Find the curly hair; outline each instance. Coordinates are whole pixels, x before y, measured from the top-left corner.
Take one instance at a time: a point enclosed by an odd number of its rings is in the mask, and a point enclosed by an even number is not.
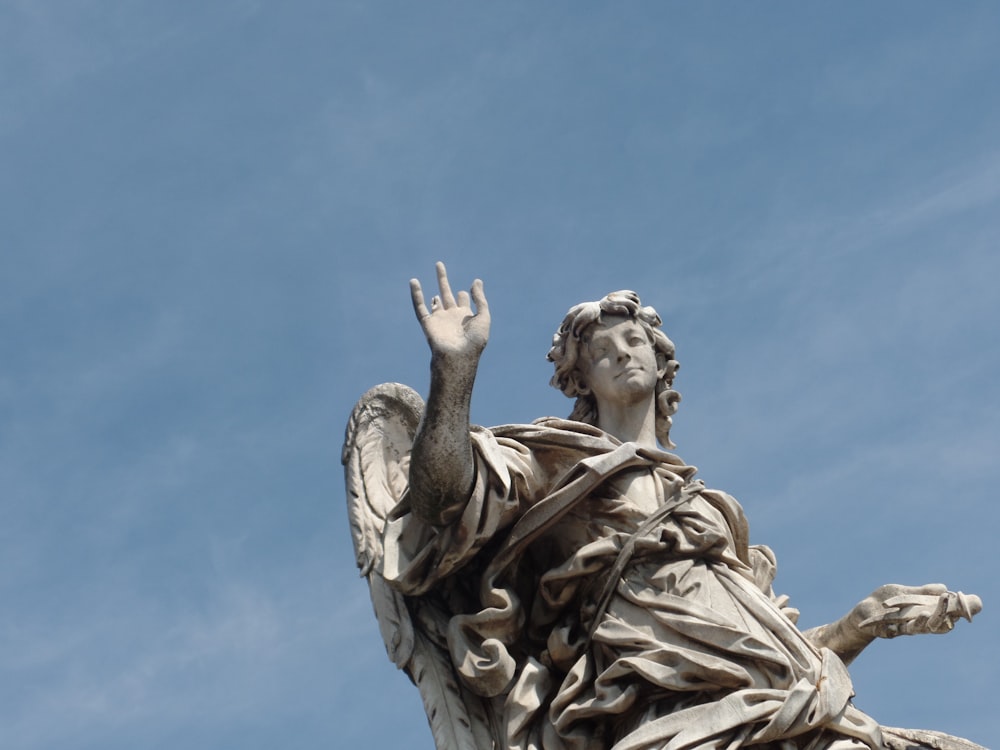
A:
[[[608,294],[599,301],[581,303],[570,309],[555,335],[547,359],[555,364],[555,373],[549,383],[576,401],[569,419],[597,426],[598,417],[596,400],[583,380],[578,364],[582,349],[586,344],[591,328],[600,322],[604,316],[624,316],[636,321],[646,333],[655,352],[657,368],[665,372],[656,385],[656,436],[664,447],[675,448],[669,437],[672,419],[681,398],[680,394],[671,388],[679,363],[674,359],[675,346],[660,328],[663,322],[653,307],[642,306],[639,296],[635,292],[624,290]]]

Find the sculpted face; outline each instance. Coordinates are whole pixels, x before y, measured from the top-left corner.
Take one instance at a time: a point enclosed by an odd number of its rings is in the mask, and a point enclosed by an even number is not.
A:
[[[596,324],[585,338],[585,349],[582,353],[578,365],[584,386],[595,397],[599,408],[602,403],[609,405],[630,406],[649,398],[654,394],[657,382],[662,373],[658,372],[655,351],[648,335],[640,323],[628,317],[606,315]]]

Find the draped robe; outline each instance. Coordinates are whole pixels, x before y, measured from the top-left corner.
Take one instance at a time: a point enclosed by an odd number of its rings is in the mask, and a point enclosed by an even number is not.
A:
[[[455,611],[446,634],[452,662],[468,688],[500,707],[502,740],[510,750],[636,750],[769,746],[776,748],[874,748],[883,745],[878,724],[851,704],[852,686],[845,666],[833,652],[810,643],[794,624],[797,613],[771,592],[775,563],[769,548],[749,546],[747,525],[741,506],[730,495],[704,487],[691,467],[672,454],[619,441],[594,427],[555,418],[532,423],[471,431],[476,471],[473,491],[459,518],[445,527],[430,527],[407,513],[388,524],[383,576],[403,593],[414,596],[445,589]],[[661,517],[648,521],[652,505],[662,507]],[[635,496],[636,491],[655,492],[655,498]]]

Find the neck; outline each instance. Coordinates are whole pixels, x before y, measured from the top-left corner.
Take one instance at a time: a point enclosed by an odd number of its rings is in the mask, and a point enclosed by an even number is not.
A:
[[[597,408],[598,415],[597,426],[605,432],[624,442],[631,442],[657,449],[657,442],[655,428],[655,398],[650,398],[637,404],[598,403]]]

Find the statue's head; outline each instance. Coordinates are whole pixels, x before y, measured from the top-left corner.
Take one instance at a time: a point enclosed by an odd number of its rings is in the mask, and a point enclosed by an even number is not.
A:
[[[594,328],[606,320],[625,318],[635,321],[646,334],[654,351],[658,370],[662,373],[655,387],[656,403],[656,433],[661,444],[667,447],[674,447],[669,438],[672,415],[676,412],[680,394],[672,389],[673,379],[680,364],[674,359],[675,349],[673,344],[660,328],[662,322],[654,308],[642,306],[639,296],[632,291],[624,290],[609,294],[598,301],[581,303],[571,308],[553,338],[553,345],[546,357],[555,364],[555,372],[550,383],[569,397],[577,399],[569,419],[596,425],[598,420],[597,403],[585,379],[582,358],[587,356],[586,347]]]

